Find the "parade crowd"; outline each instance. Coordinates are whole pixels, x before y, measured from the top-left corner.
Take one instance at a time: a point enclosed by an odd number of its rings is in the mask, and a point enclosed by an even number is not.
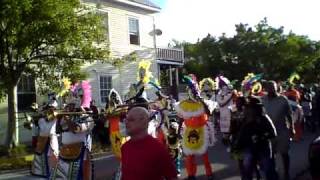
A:
[[[214,146],[220,139],[230,155],[238,165],[242,180],[258,179],[262,178],[267,180],[290,179],[290,161],[289,150],[291,141],[300,141],[305,130],[315,132],[319,124],[320,101],[319,90],[316,85],[304,85],[297,83],[299,79],[297,75],[290,77],[287,82],[278,82],[271,80],[264,80],[262,74],[249,73],[238,88],[224,76],[220,75],[213,79],[205,78],[198,82],[196,76],[192,74],[182,77],[187,86],[185,98],[178,101],[171,96],[167,96],[148,73],[148,64],[139,68],[138,82],[131,85],[129,92],[123,100],[114,88],[110,91],[105,109],[101,112],[94,106],[94,102],[91,98],[91,88],[88,81],[79,81],[75,83],[64,82],[66,87],[63,93],[56,92],[49,95],[48,103],[39,110],[33,121],[33,135],[34,157],[31,174],[52,179],[93,179],[93,167],[91,163],[92,140],[99,131],[104,131],[110,143],[113,153],[120,163],[118,170],[114,175],[113,179],[132,180],[145,180],[178,179],[184,165],[189,180],[194,180],[197,176],[197,168],[196,159],[201,158],[205,168],[205,173],[208,180],[216,179],[214,169],[209,160],[209,147]],[[275,160],[276,156],[281,159],[283,170],[280,174]],[[155,98],[151,100],[146,93],[147,89],[154,89]],[[63,100],[57,102],[58,97]]]

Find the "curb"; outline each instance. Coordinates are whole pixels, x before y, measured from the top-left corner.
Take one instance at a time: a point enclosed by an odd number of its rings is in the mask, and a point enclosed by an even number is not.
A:
[[[14,172],[21,172],[30,171],[30,168],[20,168],[22,169],[17,169],[3,170],[0,171],[0,175],[13,173]]]
[[[103,152],[101,153],[95,153],[91,155],[93,161],[103,159],[113,158],[114,157],[113,153],[109,152]],[[30,167],[28,168],[13,169],[7,170],[2,170],[0,171],[0,175],[13,173],[20,172],[30,171]]]
[[[103,156],[110,156],[114,154],[111,152],[102,152],[100,153],[95,153],[91,154],[91,156],[93,159],[102,157]]]

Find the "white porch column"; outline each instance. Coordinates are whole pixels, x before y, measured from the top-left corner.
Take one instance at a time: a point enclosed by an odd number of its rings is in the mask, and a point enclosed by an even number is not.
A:
[[[176,80],[176,84],[178,88],[179,84],[179,70],[176,66],[175,70],[175,74],[176,78],[175,76]]]
[[[171,65],[169,65],[169,76],[170,86],[174,85],[173,84],[172,79],[172,72]]]

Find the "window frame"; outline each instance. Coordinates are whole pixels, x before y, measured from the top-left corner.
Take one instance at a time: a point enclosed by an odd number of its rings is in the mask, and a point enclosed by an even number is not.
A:
[[[106,96],[106,98],[108,97],[109,93],[112,88],[113,82],[112,83],[113,79],[112,75],[106,74],[100,74],[99,77],[99,98],[100,104],[105,104],[107,103],[105,99],[105,102],[103,102],[102,95],[102,91],[106,90],[108,92]],[[110,77],[110,83],[109,81],[110,86],[108,90],[108,88],[106,89],[102,89],[101,84],[101,78],[102,78],[105,77],[109,79]]]
[[[18,111],[23,111],[29,109],[29,107],[25,104],[29,104],[31,107],[31,104],[37,102],[37,100],[36,83],[35,78],[30,75],[22,75],[22,76],[18,84],[17,91],[17,101]],[[32,102],[28,103],[19,104],[19,99],[25,102],[31,99],[32,99]],[[23,95],[24,96],[31,97],[30,99],[24,99]]]
[[[106,32],[108,43],[110,43],[111,32],[110,29],[110,10],[104,9],[99,9],[96,11],[100,14],[98,15],[101,15],[105,17],[106,14],[107,22],[107,26],[106,30],[107,28],[107,34]]]
[[[140,26],[140,19],[136,17],[130,16],[128,16],[128,34],[129,44],[132,45],[140,46],[141,45],[141,41]],[[137,44],[133,43],[131,43],[131,31],[130,20],[135,20],[137,23],[137,37],[138,35],[137,40],[138,40]]]

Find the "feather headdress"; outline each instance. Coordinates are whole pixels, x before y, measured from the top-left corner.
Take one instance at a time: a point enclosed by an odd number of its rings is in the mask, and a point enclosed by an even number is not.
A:
[[[138,72],[138,81],[142,81],[143,83],[147,84],[153,76],[152,75],[152,74],[149,69],[150,69],[151,63],[151,62],[147,60],[144,60],[140,61],[140,62],[138,66],[139,71]]]
[[[113,93],[119,101],[120,106],[122,103],[123,105],[121,98],[121,97],[117,91],[113,88],[114,89],[111,89],[108,96],[109,100],[109,103],[111,101],[112,97]]]
[[[215,81],[213,79],[209,78],[205,78],[203,79],[199,82],[200,90],[202,91],[209,90],[213,91],[217,88],[216,85]],[[209,88],[204,85],[206,84],[208,85],[210,89],[206,89],[204,88]]]
[[[78,96],[82,97],[81,102],[81,107],[85,107],[89,108],[90,107],[90,103],[92,99],[91,96],[91,86],[89,82],[89,81],[84,80],[86,81],[82,81],[79,83],[77,83],[72,86],[71,85],[71,90],[74,96]]]
[[[289,78],[288,81],[290,85],[295,85],[296,83],[294,82],[300,80],[300,76],[296,73],[292,73]]]
[[[253,93],[253,94],[260,93],[262,89],[262,86],[260,82],[258,81],[262,79],[263,74],[259,74],[255,75],[254,73],[248,73],[247,77],[246,75],[241,85],[242,85],[242,90],[243,90],[245,94],[250,93],[250,94]]]
[[[224,86],[226,86],[230,85],[230,80],[227,78],[221,75],[219,75],[219,76],[215,78],[216,86],[217,87],[220,89]]]
[[[187,75],[183,76],[183,81],[186,82],[193,95],[196,97],[200,97],[200,90],[198,84],[196,80],[196,76],[192,74],[188,75],[187,77]]]
[[[71,82],[69,78],[63,77],[62,82],[63,82],[61,90],[57,95],[58,97],[62,97],[70,90],[71,86]]]

